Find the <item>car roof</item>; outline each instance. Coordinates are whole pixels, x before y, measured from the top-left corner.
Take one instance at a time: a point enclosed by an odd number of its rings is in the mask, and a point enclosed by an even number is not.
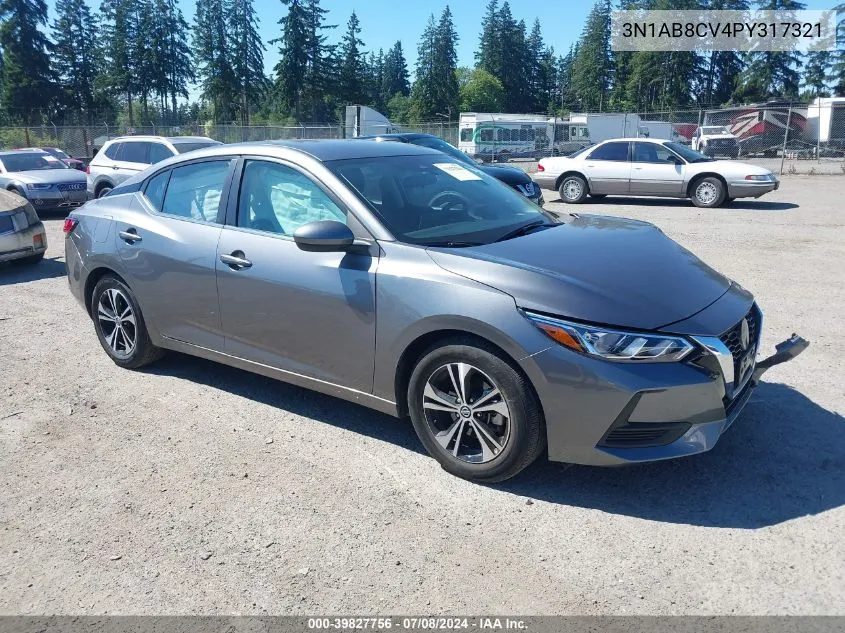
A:
[[[388,133],[375,135],[371,135],[358,137],[358,140],[394,140],[408,142],[420,138],[439,138],[431,134],[408,132],[406,133]]]
[[[606,143],[611,142],[647,142],[656,143],[660,144],[668,142],[673,142],[668,139],[645,137],[625,137],[621,138],[617,138],[607,139],[596,144],[597,145]]]
[[[131,141],[160,141],[164,140],[173,144],[184,143],[208,142],[217,143],[220,142],[205,136],[182,136],[170,137],[150,135],[126,135],[116,137],[108,140],[107,143]]]
[[[323,162],[336,160],[409,155],[442,155],[440,151],[406,143],[361,143],[356,139],[344,140],[283,140],[216,145],[191,152],[189,157],[224,155],[232,153],[247,154],[254,152],[261,155],[283,157],[290,150],[296,151]]]
[[[4,156],[24,154],[46,154],[48,153],[39,148],[25,148],[27,149],[5,150],[0,150],[0,157]]]

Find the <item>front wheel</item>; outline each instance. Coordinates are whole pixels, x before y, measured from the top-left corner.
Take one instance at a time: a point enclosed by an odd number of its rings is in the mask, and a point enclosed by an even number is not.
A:
[[[720,206],[725,199],[726,195],[724,184],[718,178],[712,177],[706,177],[695,182],[692,187],[691,196],[692,201],[695,206],[705,208],[712,208]]]
[[[98,281],[92,293],[91,310],[98,338],[103,348],[116,365],[130,369],[136,369],[152,363],[163,355],[163,350],[152,344],[139,306],[130,289],[120,280],[110,275],[106,275]]]
[[[416,432],[429,453],[451,474],[481,483],[495,483],[513,477],[534,461],[545,447],[545,435],[539,406],[531,386],[495,349],[475,340],[458,338],[430,349],[417,364],[409,382],[408,401],[411,418]]]
[[[569,175],[563,179],[558,190],[561,198],[566,203],[575,204],[582,203],[589,193],[587,182],[584,178],[578,175]]]

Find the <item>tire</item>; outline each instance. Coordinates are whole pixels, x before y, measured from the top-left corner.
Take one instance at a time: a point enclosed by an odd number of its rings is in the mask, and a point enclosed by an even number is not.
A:
[[[607,194],[589,194],[591,199],[600,200],[605,198]]]
[[[442,343],[423,354],[413,371],[408,385],[408,407],[416,433],[429,453],[448,473],[479,483],[496,483],[513,477],[533,462],[545,448],[546,436],[540,408],[531,385],[496,349],[470,337],[459,337]],[[457,398],[457,383],[464,383],[467,388],[464,398]],[[472,411],[472,401],[479,402],[488,411]],[[466,368],[465,381],[459,378],[461,368]]]
[[[562,180],[558,190],[561,200],[566,203],[575,204],[582,203],[589,193],[589,188],[585,179],[579,175],[568,175]]]
[[[720,206],[724,201],[726,197],[725,187],[722,181],[714,177],[707,177],[694,181],[690,189],[690,196],[692,201],[695,206],[703,208],[714,208]]]
[[[109,184],[105,185],[99,186],[96,192],[96,198],[101,198],[111,191],[114,188]]]
[[[149,337],[140,308],[132,292],[122,281],[111,275],[105,275],[95,285],[91,300],[91,311],[96,333],[103,348],[117,366],[129,369],[137,369],[158,360],[165,351],[153,345]],[[122,316],[119,328],[111,317],[115,315]]]

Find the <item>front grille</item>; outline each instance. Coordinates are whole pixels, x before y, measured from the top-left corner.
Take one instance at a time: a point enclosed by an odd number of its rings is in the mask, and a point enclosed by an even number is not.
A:
[[[747,379],[753,366],[746,366],[745,372],[742,371],[742,363],[750,353],[755,356],[760,332],[761,314],[755,303],[746,315],[734,326],[719,337],[730,351],[733,359],[734,367],[734,389],[741,387]],[[748,323],[748,340],[747,345],[743,347],[742,334],[743,321]]]
[[[84,191],[87,187],[86,183],[62,183],[57,185],[58,191]]]

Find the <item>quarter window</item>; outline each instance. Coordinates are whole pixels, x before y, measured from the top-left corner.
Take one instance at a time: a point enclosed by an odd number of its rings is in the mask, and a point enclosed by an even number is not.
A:
[[[292,235],[297,228],[310,222],[322,220],[333,220],[346,223],[346,215],[315,182],[303,174],[287,166],[265,161],[247,161],[244,168],[239,201],[237,224],[242,227],[284,235]]]
[[[202,162],[172,169],[161,209],[163,213],[184,218],[216,223],[222,194],[231,160]]]
[[[611,161],[618,162],[624,162],[628,160],[628,142],[611,142],[602,145],[595,149],[588,157],[589,160]]]
[[[122,143],[115,143],[106,148],[104,152],[105,156],[113,160],[118,160],[121,152]]]
[[[173,156],[173,152],[166,146],[160,143],[150,143],[150,149],[149,160],[150,164],[154,164]]]
[[[145,196],[149,202],[157,211],[161,211],[164,199],[165,192],[170,175],[170,169],[156,175],[149,180],[144,191]]]

